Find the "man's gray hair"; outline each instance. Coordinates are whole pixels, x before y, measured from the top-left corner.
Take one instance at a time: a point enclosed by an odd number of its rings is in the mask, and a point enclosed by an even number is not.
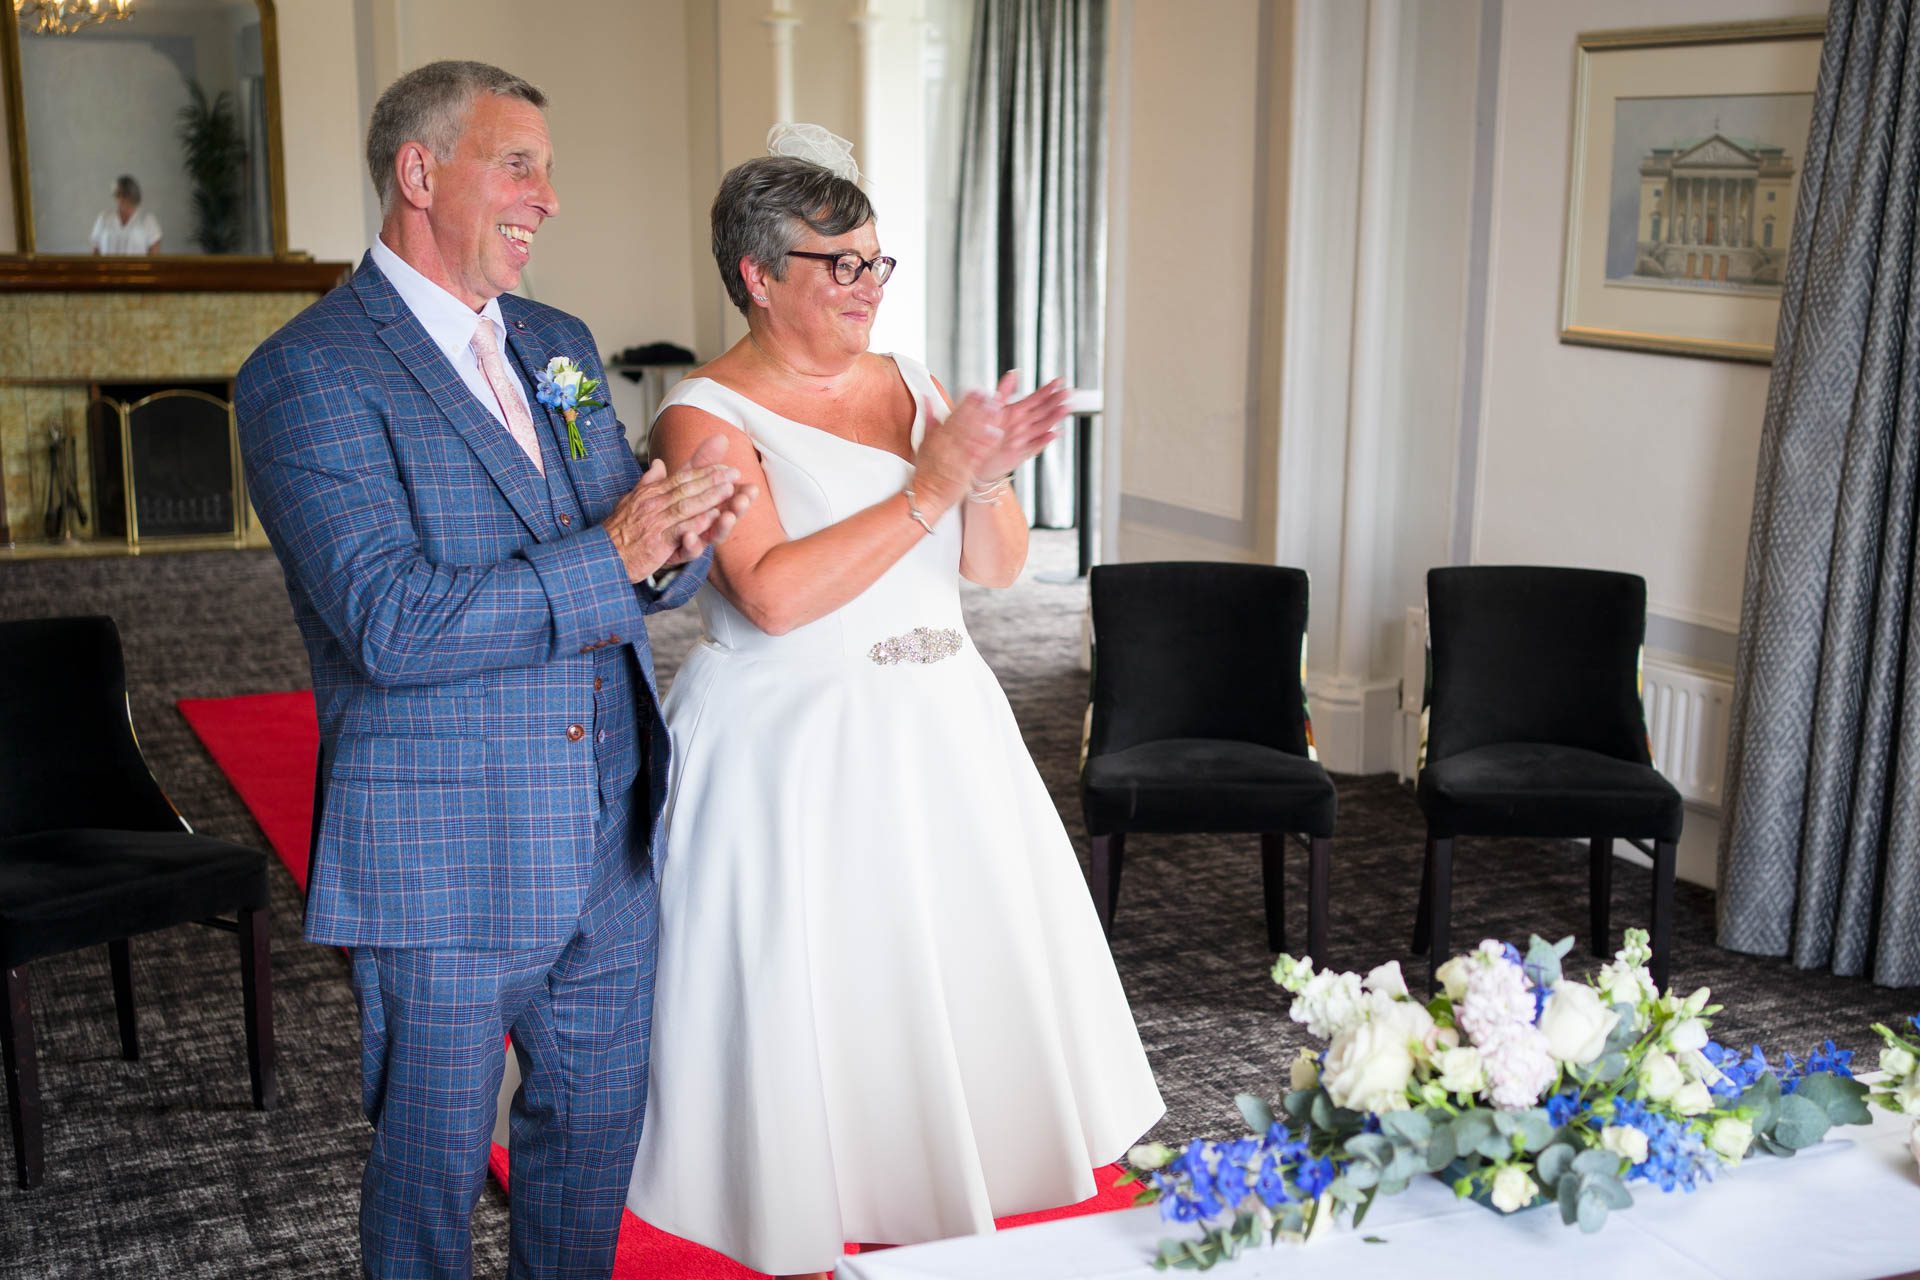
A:
[[[731,302],[746,315],[750,298],[738,264],[748,258],[777,280],[785,280],[788,252],[799,242],[802,224],[821,236],[839,236],[870,222],[875,216],[870,201],[858,185],[815,163],[786,156],[768,156],[746,161],[724,175],[711,209],[713,252]]]
[[[124,198],[137,207],[141,203],[142,195],[141,189],[136,179],[131,175],[122,174],[118,176],[115,181],[112,194],[117,198]]]
[[[367,162],[383,213],[391,208],[396,192],[394,166],[398,150],[409,141],[421,143],[442,163],[449,161],[479,93],[516,97],[544,110],[547,97],[528,81],[492,65],[474,61],[448,60],[426,64],[399,78],[382,93],[373,110],[366,145]]]

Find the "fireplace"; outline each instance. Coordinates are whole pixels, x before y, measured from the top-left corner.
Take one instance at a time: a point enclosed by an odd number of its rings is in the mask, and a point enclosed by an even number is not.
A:
[[[171,539],[241,538],[238,472],[229,383],[98,383],[88,407],[94,502],[101,537],[124,538],[133,546]]]

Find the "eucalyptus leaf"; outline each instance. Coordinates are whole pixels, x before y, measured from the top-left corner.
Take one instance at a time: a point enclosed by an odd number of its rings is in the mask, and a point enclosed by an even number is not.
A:
[[[1350,1137],[1344,1146],[1349,1155],[1383,1168],[1394,1156],[1394,1144],[1382,1134],[1363,1134]]]
[[[1618,1176],[1596,1175],[1586,1176],[1586,1191],[1598,1195],[1612,1210],[1623,1210],[1631,1207],[1634,1203],[1631,1195],[1624,1183]]]
[[[1347,1174],[1343,1173],[1329,1185],[1329,1193],[1336,1202],[1351,1205],[1361,1202],[1365,1197],[1363,1190],[1355,1185]]]
[[[1291,1091],[1286,1094],[1282,1105],[1289,1121],[1297,1124],[1309,1122],[1311,1116],[1313,1099],[1323,1092],[1319,1087]]]
[[[1381,1174],[1380,1166],[1361,1160],[1355,1160],[1348,1168],[1344,1176],[1353,1187],[1363,1191],[1371,1190],[1378,1184]]]
[[[1803,1077],[1793,1096],[1806,1098],[1823,1108],[1832,1124],[1867,1124],[1873,1121],[1864,1100],[1869,1091],[1867,1086],[1856,1080],[1823,1072]]]
[[[1622,1160],[1617,1154],[1600,1148],[1590,1148],[1578,1154],[1572,1162],[1572,1170],[1577,1174],[1590,1176],[1594,1175],[1617,1176]]]
[[[1578,1198],[1576,1211],[1578,1224],[1582,1232],[1588,1234],[1596,1233],[1604,1227],[1608,1211],[1606,1203],[1600,1196],[1589,1189],[1584,1189]]]
[[[1316,1090],[1310,1106],[1310,1120],[1314,1127],[1328,1131],[1335,1131],[1335,1106],[1324,1090]]]
[[[1423,1147],[1431,1140],[1434,1128],[1432,1121],[1422,1112],[1410,1110],[1387,1112],[1381,1118],[1382,1130],[1394,1138],[1402,1139],[1416,1147]]]
[[[1573,1226],[1578,1220],[1580,1201],[1580,1178],[1576,1176],[1562,1178],[1558,1186],[1556,1197],[1564,1224]]]
[[[1617,1003],[1611,1006],[1614,1012],[1619,1015],[1619,1020],[1610,1033],[1603,1047],[1603,1054],[1622,1052],[1636,1041],[1639,1034],[1636,1024],[1636,1010],[1634,1006],[1626,1003]]]
[[[1811,1146],[1823,1139],[1830,1125],[1826,1111],[1815,1102],[1796,1093],[1781,1099],[1779,1119],[1771,1131],[1773,1138],[1788,1149],[1798,1150]]]
[[[1243,1118],[1255,1135],[1264,1135],[1275,1121],[1270,1105],[1263,1099],[1248,1092],[1237,1095],[1235,1101]]]
[[[1463,1113],[1453,1121],[1452,1126],[1456,1148],[1459,1153],[1465,1154],[1476,1150],[1484,1139],[1497,1133],[1493,1114],[1483,1110],[1475,1109]]]
[[[1524,960],[1524,967],[1538,985],[1550,988],[1558,986],[1562,979],[1562,959],[1570,950],[1572,941],[1571,936],[1558,944],[1551,944],[1536,936],[1531,941]]]
[[[1501,1160],[1514,1153],[1511,1138],[1496,1131],[1488,1135],[1475,1145],[1473,1151],[1489,1160]]]
[[[1620,1078],[1627,1070],[1627,1057],[1623,1052],[1614,1051],[1605,1053],[1587,1069],[1587,1079],[1600,1083],[1610,1083]]]
[[[1535,1177],[1542,1187],[1550,1191],[1555,1190],[1562,1178],[1571,1168],[1578,1151],[1577,1147],[1564,1143],[1557,1143],[1547,1147],[1539,1155],[1536,1161]]]
[[[1432,1138],[1427,1146],[1425,1163],[1428,1172],[1437,1172],[1453,1162],[1457,1155],[1453,1128],[1449,1125],[1443,1124],[1435,1128]]]
[[[1515,1130],[1528,1153],[1536,1152],[1546,1147],[1553,1139],[1555,1129],[1546,1112],[1541,1109],[1534,1109],[1516,1114]]]

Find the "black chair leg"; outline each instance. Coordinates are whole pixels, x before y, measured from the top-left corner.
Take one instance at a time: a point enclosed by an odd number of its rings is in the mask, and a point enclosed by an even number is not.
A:
[[[1676,841],[1657,841],[1654,846],[1652,921],[1650,944],[1652,953],[1650,967],[1656,987],[1663,992],[1668,988],[1672,938],[1673,906],[1677,845]]]
[[[1429,996],[1437,992],[1437,969],[1450,958],[1450,890],[1453,838],[1428,837],[1429,888],[1426,918],[1429,966]]]
[[[1329,886],[1332,839],[1327,837],[1310,838],[1308,943],[1310,956],[1323,968],[1328,964],[1327,950],[1328,944]]]
[[[1610,955],[1610,913],[1613,861],[1611,837],[1597,836],[1591,838],[1589,846],[1590,868],[1590,928],[1589,947],[1592,955],[1604,958]]]
[[[1412,950],[1414,954],[1425,954],[1429,948],[1429,939],[1428,935],[1433,861],[1433,842],[1429,836],[1423,853],[1422,873],[1413,934]]]
[[[238,934],[241,963],[245,1030],[253,1101],[256,1109],[267,1110],[277,1106],[278,1094],[272,1019],[272,992],[270,958],[270,915],[266,907],[253,911],[238,911]]]
[[[133,996],[129,941],[124,938],[108,943],[109,956],[123,1060],[138,1061],[139,1049],[136,1014]]]
[[[6,1018],[0,1022],[0,1054],[3,1058],[18,1185],[25,1190],[40,1185],[44,1165],[41,1110],[35,1046],[30,1013],[29,985],[24,965],[5,971]]]
[[[1116,910],[1124,858],[1125,832],[1118,832],[1107,835],[1091,837],[1090,887],[1104,933],[1110,937],[1113,919]]]
[[[1263,890],[1268,947],[1270,952],[1277,954],[1287,951],[1285,916],[1285,857],[1287,836],[1283,833],[1260,833]]]

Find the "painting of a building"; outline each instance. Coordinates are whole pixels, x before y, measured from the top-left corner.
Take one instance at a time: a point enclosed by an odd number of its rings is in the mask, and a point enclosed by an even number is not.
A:
[[[1695,287],[1778,288],[1784,270],[1797,194],[1794,164],[1780,145],[1724,135],[1717,130],[1707,135],[1648,150],[1639,163],[1640,191],[1635,276]]]

